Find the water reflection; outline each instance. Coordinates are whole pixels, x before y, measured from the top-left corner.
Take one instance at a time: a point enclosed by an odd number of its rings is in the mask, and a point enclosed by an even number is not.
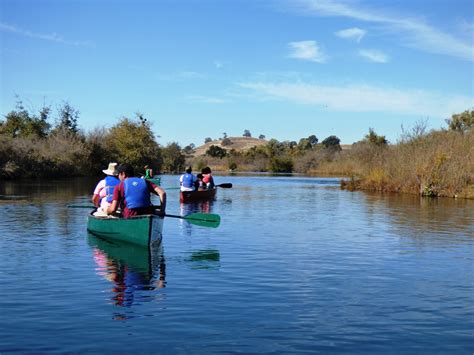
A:
[[[366,204],[368,214],[374,216],[380,215],[381,213],[389,218],[391,226],[396,230],[398,235],[404,235],[413,237],[436,234],[438,237],[444,235],[452,235],[453,231],[457,231],[459,236],[464,235],[469,238],[474,237],[474,222],[472,218],[472,211],[469,207],[472,202],[465,199],[435,198],[423,198],[415,195],[403,194],[388,194],[366,193]]]
[[[198,250],[191,252],[189,256],[184,260],[190,264],[192,269],[220,269],[220,254],[219,250],[213,249],[206,249],[204,250]]]
[[[93,255],[96,266],[96,273],[113,284],[111,290],[111,300],[113,304],[119,307],[130,307],[135,304],[152,300],[153,296],[148,293],[158,288],[163,288],[167,285],[165,280],[166,272],[166,267],[161,244],[153,246],[149,248],[137,246],[130,244],[116,241],[110,242],[88,233],[88,244],[93,247]],[[123,319],[128,317],[120,314],[115,317],[118,319]]]
[[[192,213],[212,213],[214,201],[212,200],[207,200],[205,201],[200,201],[189,203],[180,203],[180,216],[184,216],[188,215]],[[185,231],[187,235],[191,235],[193,229],[193,225],[185,220],[180,218],[180,224],[181,228]]]

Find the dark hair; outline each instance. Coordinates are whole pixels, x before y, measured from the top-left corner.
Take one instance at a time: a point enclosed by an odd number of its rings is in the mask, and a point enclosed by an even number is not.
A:
[[[204,174],[209,174],[211,173],[211,169],[208,167],[204,167],[206,168],[203,168],[201,172]]]
[[[133,177],[134,175],[134,171],[133,167],[129,164],[125,163],[118,166],[117,170],[119,174],[123,172],[124,172],[127,177]]]
[[[200,173],[195,176],[199,179],[202,179],[203,178],[203,174],[201,173]]]
[[[188,166],[185,171],[185,172],[189,174],[190,173],[192,172],[192,167],[190,166]]]

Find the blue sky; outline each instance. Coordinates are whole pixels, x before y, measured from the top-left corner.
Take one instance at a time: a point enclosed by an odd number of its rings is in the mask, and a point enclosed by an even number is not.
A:
[[[111,0],[0,0],[0,70],[1,80],[0,113],[4,115],[14,108],[17,93],[28,107],[37,110],[44,104],[55,106],[65,100],[80,111],[79,125],[86,131],[99,127],[111,127],[123,116],[132,117],[138,110],[149,119],[161,145],[171,142],[201,145],[206,137],[239,136],[247,129],[256,137],[261,134],[280,140],[296,140],[314,134],[321,140],[335,134],[346,145],[362,139],[370,127],[394,144],[401,133],[401,125],[406,129],[425,119],[429,128],[447,127],[444,120],[452,115],[474,107],[474,2],[470,0],[413,0],[391,1],[341,0],[226,0],[153,1]]]

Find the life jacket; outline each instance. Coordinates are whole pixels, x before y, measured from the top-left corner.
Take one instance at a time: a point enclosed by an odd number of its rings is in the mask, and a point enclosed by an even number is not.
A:
[[[214,182],[213,178],[211,174],[203,174],[203,180],[202,180],[206,185],[209,188],[214,188]]]
[[[106,196],[104,197],[108,203],[112,203],[114,190],[116,185],[117,186],[120,182],[120,181],[117,177],[108,175],[108,176],[105,177],[105,186]]]
[[[131,177],[124,180],[124,195],[126,203],[126,208],[138,208],[149,207],[151,204],[150,195],[146,181],[146,180],[139,178],[135,177]]]
[[[194,187],[194,183],[195,179],[193,174],[189,174],[187,173],[183,175],[182,182],[182,186],[188,188],[192,188]]]

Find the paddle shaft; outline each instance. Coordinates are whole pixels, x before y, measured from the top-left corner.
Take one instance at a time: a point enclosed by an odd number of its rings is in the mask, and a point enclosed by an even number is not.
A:
[[[214,186],[216,187],[225,188],[232,188],[232,183],[224,183],[220,184]],[[180,187],[167,187],[169,188],[164,188],[165,190],[169,190],[180,189]]]

